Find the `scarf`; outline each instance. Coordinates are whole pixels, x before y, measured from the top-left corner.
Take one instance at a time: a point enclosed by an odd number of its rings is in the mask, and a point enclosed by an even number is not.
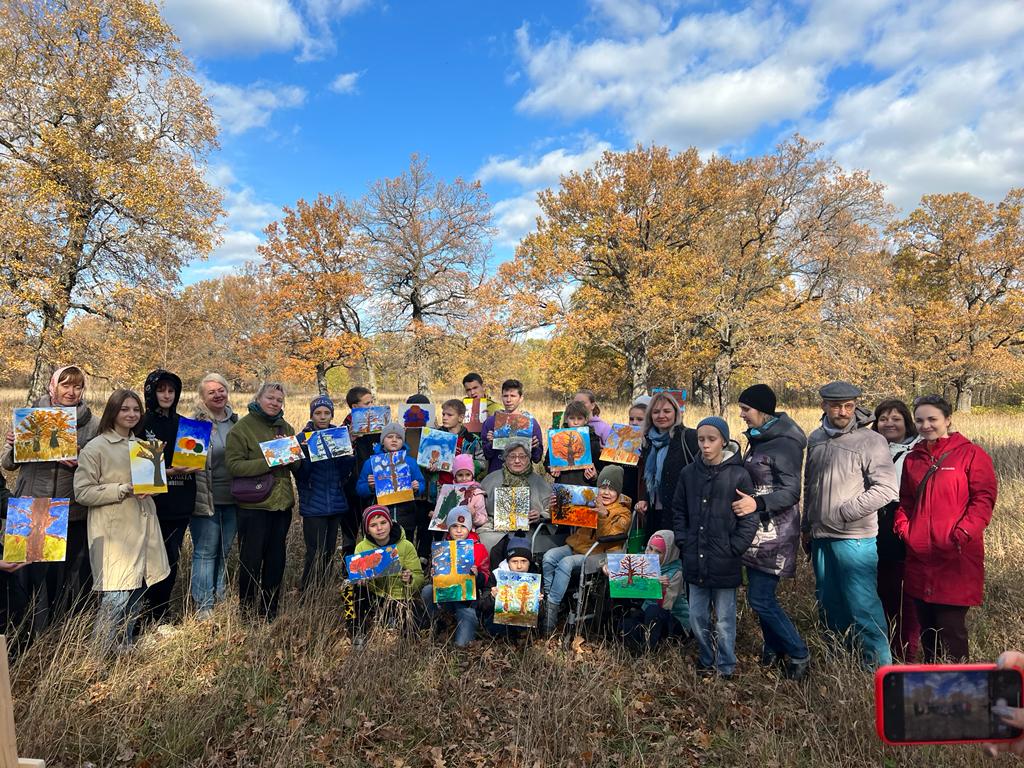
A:
[[[273,427],[282,427],[286,424],[283,415],[283,409],[276,417],[272,417],[265,413],[258,403],[254,401],[249,403],[248,408],[249,413],[261,419]]]
[[[51,406],[56,400],[57,387],[63,373],[72,367],[79,367],[77,366],[64,366],[58,368],[54,371],[48,384],[48,389],[47,389],[50,399]],[[75,406],[81,406],[84,400],[80,400]]]
[[[519,473],[514,473],[504,463],[502,466],[502,486],[507,487],[529,487],[529,478],[533,472],[533,465],[531,461],[523,472]]]
[[[651,454],[648,458],[645,467],[645,480],[652,507],[657,500],[664,463],[672,433],[671,430],[663,433],[657,427],[652,427],[646,437],[652,448]]]

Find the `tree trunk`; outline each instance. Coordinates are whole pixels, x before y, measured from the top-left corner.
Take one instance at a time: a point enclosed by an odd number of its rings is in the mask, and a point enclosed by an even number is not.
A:
[[[31,503],[31,517],[30,530],[26,543],[26,562],[43,561],[46,531],[51,519],[49,511],[49,499],[37,498]]]
[[[327,365],[321,362],[316,365],[316,379],[318,390],[320,395],[329,395],[326,376],[328,371]]]
[[[955,408],[957,412],[966,413],[970,413],[972,409],[973,393],[973,387],[969,384],[965,384],[957,383],[956,388],[956,399]]]
[[[64,317],[56,308],[48,308],[44,314],[39,338],[36,346],[35,359],[29,385],[28,404],[32,404],[47,391],[49,380],[49,369],[52,364],[63,331]]]
[[[368,353],[363,355],[363,366],[366,377],[367,387],[376,399],[377,393],[377,383],[375,370],[371,362],[369,354]]]
[[[725,410],[731,399],[731,375],[732,371],[731,356],[730,352],[721,352],[715,361],[714,370],[711,382],[711,403],[713,411],[719,415],[724,416]]]
[[[650,362],[646,342],[641,340],[627,348],[626,360],[628,373],[631,377],[632,387],[631,397],[634,399],[648,393]]]

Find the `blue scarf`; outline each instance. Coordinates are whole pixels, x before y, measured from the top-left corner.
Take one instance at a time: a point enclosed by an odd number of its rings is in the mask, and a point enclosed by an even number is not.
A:
[[[671,436],[671,430],[663,434],[657,427],[652,427],[646,436],[653,449],[645,464],[645,481],[652,508],[657,501],[664,463]]]

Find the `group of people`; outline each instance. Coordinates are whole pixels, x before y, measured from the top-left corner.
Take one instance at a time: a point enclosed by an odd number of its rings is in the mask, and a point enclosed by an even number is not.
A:
[[[238,600],[247,615],[272,620],[278,614],[292,513],[297,504],[306,545],[300,587],[304,597],[345,576],[340,556],[394,545],[401,569],[367,581],[342,581],[357,645],[371,622],[418,621],[437,630],[454,622],[454,642],[463,647],[483,633],[508,636],[526,632],[493,620],[497,570],[542,573],[541,634],[556,632],[581,571],[598,572],[608,553],[627,549],[659,557],[661,598],[618,604],[614,631],[636,653],[652,650],[669,637],[696,640],[701,674],[731,676],[735,670],[736,602],[741,585],[763,632],[761,662],[796,680],[808,674],[809,648],[776,595],[781,579],[794,576],[802,555],[812,562],[821,623],[837,641],[857,650],[867,668],[899,660],[968,659],[966,612],[983,601],[984,531],[996,501],[996,476],[987,453],[952,428],[952,408],[941,396],[927,395],[912,403],[886,399],[869,412],[857,386],[835,381],[821,388],[822,423],[809,436],[777,406],[776,395],[765,383],[749,387],[738,397],[745,447],[741,447],[723,418],[712,416],[685,427],[680,403],[667,392],[633,402],[627,417],[644,435],[637,464],[603,463],[599,454],[611,431],[591,390],[580,390],[565,407],[561,426],[587,428],[594,450],[594,467],[554,469],[544,454],[545,434],[536,418],[530,435],[495,447],[495,415],[523,410],[524,386],[513,378],[502,383],[499,402],[491,399],[481,376],[470,372],[462,382],[466,398],[478,398],[488,412],[478,433],[469,431],[462,397],[441,402],[437,427],[458,435],[451,471],[429,471],[408,460],[415,500],[389,505],[377,504],[371,458],[416,447],[402,423],[390,422],[377,433],[354,435],[352,454],[311,462],[307,447],[289,463],[269,467],[260,443],[336,426],[336,404],[324,394],[311,400],[308,420],[298,431],[284,416],[285,388],[280,382],[264,382],[241,416],[232,411],[228,381],[212,372],[199,381],[192,418],[212,422],[208,460],[202,470],[171,467],[183,381],[169,370],[152,371],[141,394],[123,388],[110,395],[98,421],[84,402],[85,374],[72,365],[56,371],[40,404],[77,408],[78,460],[16,465],[10,433],[0,461],[6,470],[18,470],[14,495],[72,499],[65,562],[22,565],[0,561],[0,621],[19,623],[31,634],[88,603],[89,590],[100,593],[93,640],[100,650],[131,647],[140,617],[157,626],[173,621],[172,596],[185,532],[192,536],[191,603],[197,619],[206,620],[225,595],[228,556],[238,539]],[[430,546],[437,539],[472,540],[477,599],[434,604],[430,575]],[[128,442],[136,437],[164,441],[168,491],[152,496],[133,492]],[[597,528],[568,529],[551,523],[553,482],[595,487]],[[527,488],[529,531],[509,532],[495,528],[495,499],[498,488]],[[427,528],[441,487],[461,482],[472,491],[448,513],[444,533]],[[374,405],[370,389],[352,387],[342,425],[351,425],[352,409]]]

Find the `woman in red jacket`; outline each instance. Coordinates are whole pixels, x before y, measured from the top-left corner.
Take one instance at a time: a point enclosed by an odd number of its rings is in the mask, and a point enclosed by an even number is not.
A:
[[[938,395],[927,395],[914,401],[914,418],[921,440],[907,456],[903,470],[899,506],[895,514],[894,528],[907,546],[904,589],[914,599],[921,628],[921,642],[925,662],[932,662],[943,653],[955,660],[966,661],[968,657],[967,607],[982,604],[984,580],[984,530],[990,520],[997,495],[997,481],[991,459],[986,452],[959,433],[950,433],[952,409],[949,403]]]

